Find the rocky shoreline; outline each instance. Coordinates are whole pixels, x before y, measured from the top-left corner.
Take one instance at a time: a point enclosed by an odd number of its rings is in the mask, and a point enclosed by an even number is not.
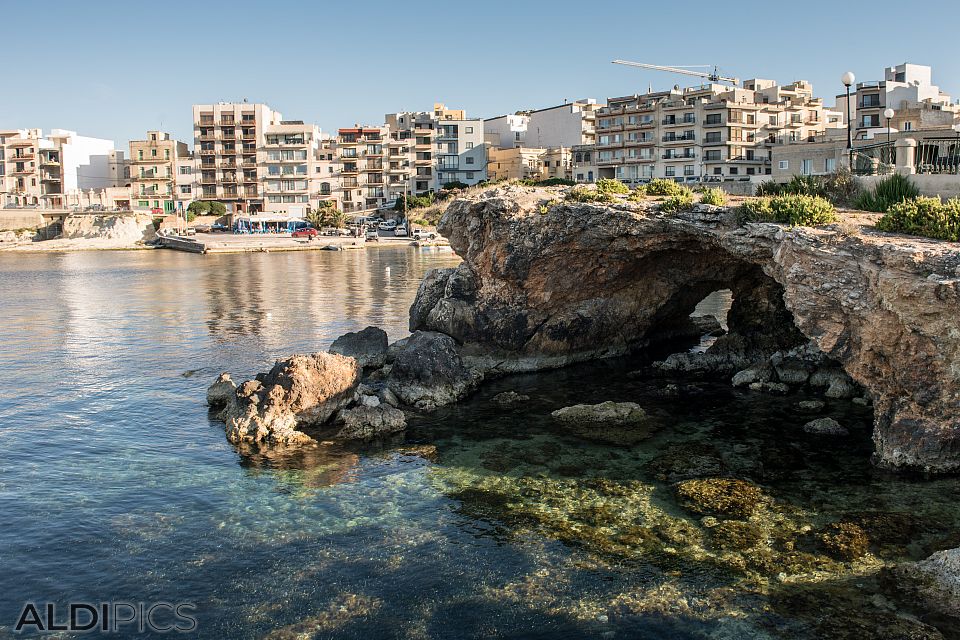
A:
[[[629,353],[667,337],[711,335],[712,343],[702,353],[679,352],[631,375],[654,378],[661,375],[720,378],[754,392],[783,395],[798,390],[874,408],[875,463],[885,468],[940,473],[960,471],[960,304],[960,250],[955,245],[832,228],[791,228],[765,223],[738,224],[733,210],[701,205],[686,213],[663,215],[650,203],[581,204],[561,201],[562,190],[508,186],[461,198],[450,206],[439,227],[465,262],[456,268],[431,271],[424,279],[409,313],[411,336],[389,344],[385,332],[373,326],[337,339],[328,352],[293,356],[240,385],[223,373],[206,394],[233,444],[263,447],[314,446],[327,441],[369,441],[405,430],[408,416],[455,402],[476,390],[485,379]],[[632,446],[663,427],[632,402],[562,407],[551,414],[557,423],[580,439],[616,446]],[[919,601],[955,617],[960,610],[955,551],[901,568],[899,574]],[[817,417],[825,402],[809,399],[796,404],[795,411],[811,418],[803,430],[816,437],[845,437],[847,429],[831,417]],[[692,308],[709,293],[722,289],[734,292],[724,329],[716,319],[691,319]],[[526,400],[524,395],[504,391],[493,400],[504,409]],[[705,498],[702,486],[677,486],[693,500]],[[716,498],[724,502],[743,493],[738,484]],[[838,530],[837,540],[847,540],[853,534]]]

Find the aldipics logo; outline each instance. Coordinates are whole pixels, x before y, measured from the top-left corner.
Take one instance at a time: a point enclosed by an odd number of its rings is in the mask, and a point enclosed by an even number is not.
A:
[[[126,634],[151,632],[164,633],[187,633],[197,630],[197,619],[191,614],[197,609],[193,603],[169,603],[165,602],[149,603],[112,602],[95,604],[87,603],[71,603],[59,609],[54,603],[40,604],[26,603],[14,627],[14,632],[54,632],[58,631],[79,632],[93,631]]]

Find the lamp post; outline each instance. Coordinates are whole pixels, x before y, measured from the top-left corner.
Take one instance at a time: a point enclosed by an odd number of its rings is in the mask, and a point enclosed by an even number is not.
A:
[[[887,107],[883,113],[886,120],[887,138],[887,149],[889,164],[893,165],[895,163],[893,159],[893,151],[891,145],[891,133],[890,122],[895,114],[894,109]]]
[[[846,88],[847,131],[847,147],[849,160],[849,170],[853,172],[853,157],[852,134],[851,99],[850,90],[856,79],[853,72],[847,71],[842,76],[841,80]]]
[[[957,134],[957,139],[952,156],[953,160],[956,164],[957,173],[960,174],[960,159],[957,158],[960,157],[960,124],[956,124],[951,127]]]

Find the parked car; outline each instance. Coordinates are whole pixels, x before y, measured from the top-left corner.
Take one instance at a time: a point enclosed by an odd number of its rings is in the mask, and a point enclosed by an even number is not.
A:
[[[378,226],[379,230],[389,231],[394,230],[397,226],[397,222],[393,220],[389,220],[387,221],[381,221]]]
[[[315,228],[311,227],[303,227],[296,230],[291,234],[293,238],[306,238],[311,239],[317,236],[318,232]]]
[[[212,229],[211,225],[204,224],[200,224],[193,227],[197,233],[209,233]]]
[[[376,228],[371,227],[366,230],[365,235],[365,241],[379,241],[379,234]]]
[[[399,224],[394,231],[395,237],[407,237],[407,230],[405,226]]]
[[[413,235],[412,237],[416,240],[427,239],[431,240],[436,238],[437,234],[433,232],[429,232],[418,228],[413,231]]]
[[[210,226],[210,231],[214,233],[221,232],[227,232],[230,230],[228,226],[224,224],[220,223],[215,223]]]

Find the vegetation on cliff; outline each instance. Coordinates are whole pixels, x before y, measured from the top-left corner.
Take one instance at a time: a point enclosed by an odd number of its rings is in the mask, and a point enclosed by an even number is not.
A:
[[[900,202],[891,205],[884,216],[877,223],[877,228],[884,231],[908,234],[955,242],[960,242],[960,199],[951,199],[944,203],[939,198],[918,197]]]

